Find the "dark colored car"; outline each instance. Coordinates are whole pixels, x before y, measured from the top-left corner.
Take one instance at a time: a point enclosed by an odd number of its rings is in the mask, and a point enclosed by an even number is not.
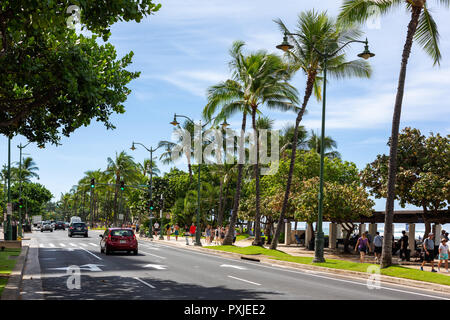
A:
[[[135,235],[132,229],[128,228],[108,228],[103,235],[98,235],[102,238],[100,242],[100,249],[101,253],[105,253],[108,255],[114,251],[127,251],[128,253],[133,252],[136,256],[138,252],[138,243]]]
[[[83,235],[84,237],[88,237],[88,229],[87,225],[83,222],[73,222],[69,227],[68,232],[68,236],[71,237],[74,235]]]
[[[58,230],[60,229],[65,230],[65,226],[64,222],[60,221],[59,221],[55,223],[54,230]]]

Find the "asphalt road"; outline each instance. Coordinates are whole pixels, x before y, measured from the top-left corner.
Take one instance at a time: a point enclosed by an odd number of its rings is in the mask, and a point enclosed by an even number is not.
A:
[[[395,299],[409,300],[450,299],[449,295],[382,283],[380,289],[369,289],[365,280],[351,279],[331,274],[299,270],[266,265],[255,262],[236,260],[170,246],[155,242],[139,241],[139,254],[116,253],[109,255],[101,254],[99,245],[101,232],[89,230],[89,237],[68,237],[67,231],[58,230],[53,232],[34,232],[31,236],[29,258],[26,265],[21,299],[72,299],[76,300],[93,299],[97,300],[126,299],[156,300],[161,299],[218,300],[225,299],[236,300],[249,299],[254,300],[265,299],[300,300],[317,299],[364,300]],[[76,285],[69,266],[80,267],[79,290]]]

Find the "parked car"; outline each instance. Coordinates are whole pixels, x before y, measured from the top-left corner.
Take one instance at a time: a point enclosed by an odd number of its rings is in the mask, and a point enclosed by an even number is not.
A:
[[[76,222],[71,224],[70,225],[68,231],[68,236],[71,237],[74,235],[83,235],[84,237],[88,237],[88,228],[85,222]]]
[[[54,230],[56,230],[60,229],[65,230],[65,226],[64,222],[60,221],[56,222],[55,225]]]
[[[114,251],[127,251],[128,253],[133,252],[134,256],[138,254],[138,243],[134,231],[130,228],[107,228],[103,235],[98,235],[101,237],[100,246],[100,252],[108,255]]]
[[[45,231],[49,231],[53,232],[53,228],[51,224],[52,223],[47,222],[43,222],[41,227],[40,230],[41,232]]]

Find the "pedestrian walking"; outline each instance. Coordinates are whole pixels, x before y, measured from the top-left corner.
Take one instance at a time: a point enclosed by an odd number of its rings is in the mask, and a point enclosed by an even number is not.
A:
[[[216,245],[218,245],[220,240],[220,228],[217,226],[214,232],[215,232],[215,240],[214,240]]]
[[[448,264],[449,248],[447,244],[447,239],[443,238],[439,246],[439,256],[438,271],[440,271],[440,269],[442,261],[444,261],[447,274],[449,272],[448,268]]]
[[[166,228],[167,240],[170,241],[170,237],[172,228],[169,222],[166,226]]]
[[[220,243],[222,246],[225,238],[225,231],[224,227],[221,227],[220,234]]]
[[[381,256],[382,251],[383,239],[379,232],[376,232],[376,236],[374,238],[374,253],[376,262],[378,263]]]
[[[400,242],[400,258],[402,261],[407,260],[409,260],[409,256],[407,253],[409,242],[409,238],[406,234],[406,231],[402,231],[402,236],[399,242]]]
[[[189,227],[186,223],[184,229],[185,229],[185,233],[184,236],[185,234],[186,245],[189,245],[189,238],[188,240],[190,228]]]
[[[180,228],[178,224],[175,224],[175,228],[174,226],[175,231],[174,233],[176,240],[177,241],[179,233],[179,230]]]
[[[233,245],[235,243],[237,234],[235,227],[233,230]]]
[[[192,238],[192,242],[194,242],[194,238],[196,230],[196,227],[193,222],[189,230],[189,232]]]
[[[206,243],[210,243],[211,231],[210,225],[207,225],[206,229],[205,230],[205,237]]]
[[[355,252],[358,251],[359,251],[360,255],[360,262],[363,263],[364,263],[365,256],[367,252],[370,252],[369,245],[369,241],[364,232],[358,240],[355,246]]]
[[[423,243],[422,253],[423,261],[421,265],[420,270],[424,270],[423,268],[425,264],[425,263],[429,262],[430,263],[432,268],[431,272],[437,272],[434,268],[434,235],[433,233],[429,233],[428,238],[425,239]]]
[[[160,225],[159,224],[157,221],[155,221],[154,226],[154,234],[156,237],[159,230]]]

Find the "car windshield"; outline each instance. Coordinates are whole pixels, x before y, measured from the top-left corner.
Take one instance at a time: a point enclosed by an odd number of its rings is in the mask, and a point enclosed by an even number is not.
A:
[[[112,230],[111,232],[111,236],[123,236],[128,237],[133,236],[133,231],[129,230]]]
[[[83,223],[73,223],[73,227],[83,227],[86,225]]]

